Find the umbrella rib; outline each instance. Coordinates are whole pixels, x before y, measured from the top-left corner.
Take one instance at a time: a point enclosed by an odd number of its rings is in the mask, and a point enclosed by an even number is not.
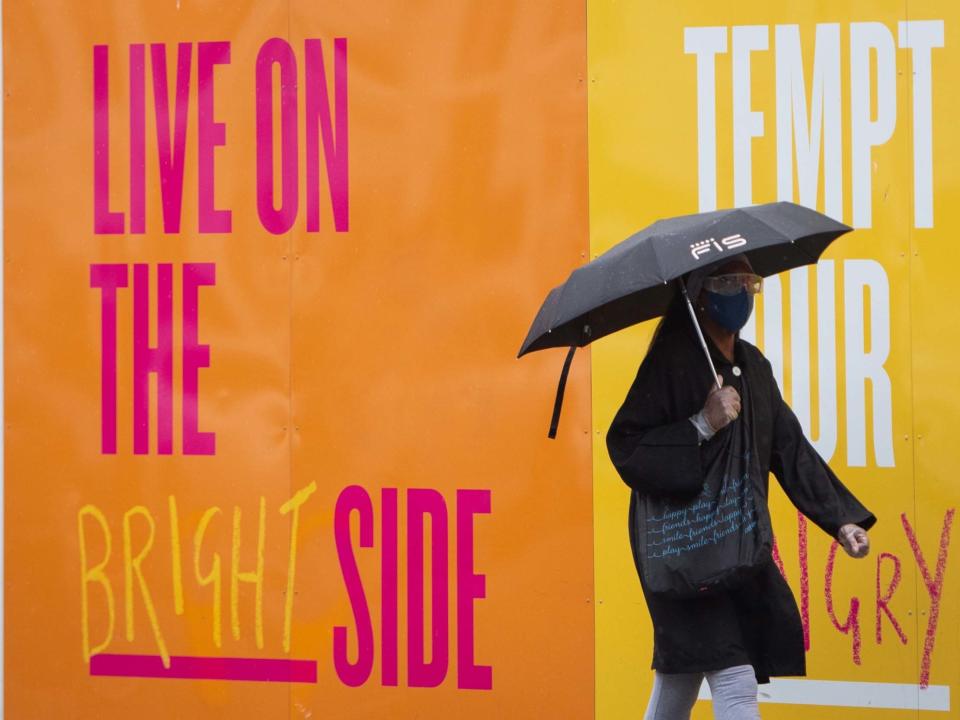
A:
[[[659,245],[652,242],[652,236],[650,245],[651,244],[653,255],[657,268],[656,276],[665,284],[667,283],[669,279],[664,277],[665,273],[663,269],[663,264],[660,257],[659,250]]]
[[[669,283],[669,278],[664,278],[664,271],[657,245],[651,243],[650,250],[656,269],[655,276],[661,283],[665,284]],[[646,288],[640,287],[625,293],[615,293],[603,296],[597,300],[601,305],[625,298]],[[551,331],[576,319],[579,315],[563,319],[555,314],[549,326]],[[564,294],[569,288],[570,277],[579,270],[587,266],[582,266],[572,272],[565,283],[561,286],[561,294],[557,301],[557,308],[561,308]],[[585,317],[584,326],[591,326],[593,310],[583,313]],[[592,262],[597,262],[595,258]]]
[[[791,239],[789,243],[793,246],[809,260],[810,264],[818,264],[819,258],[812,256],[802,245],[798,245],[795,239]],[[772,231],[784,235],[783,231],[779,230],[762,218],[755,215],[748,216],[753,220],[760,223]],[[818,235],[823,233],[813,233]]]

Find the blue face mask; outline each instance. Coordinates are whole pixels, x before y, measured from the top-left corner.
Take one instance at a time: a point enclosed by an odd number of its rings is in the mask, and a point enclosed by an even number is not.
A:
[[[706,310],[709,317],[731,333],[736,333],[745,325],[753,310],[753,295],[744,290],[734,295],[723,295],[705,290],[707,299]]]

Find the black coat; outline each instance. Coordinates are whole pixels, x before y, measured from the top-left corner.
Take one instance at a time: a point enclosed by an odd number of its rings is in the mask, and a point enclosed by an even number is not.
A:
[[[689,317],[673,311],[656,336],[632,386],[606,437],[610,456],[624,482],[632,488],[630,507],[630,538],[638,571],[637,542],[634,532],[638,493],[694,496],[703,486],[703,471],[720,447],[719,439],[729,426],[703,444],[689,418],[702,408],[710,387],[710,371]],[[653,669],[666,673],[704,672],[744,664],[752,664],[759,682],[768,682],[771,676],[806,674],[801,620],[793,594],[770,558],[762,569],[734,591],[682,600],[664,598],[643,589],[654,629]],[[853,522],[868,530],[877,519],[848,491],[804,436],[797,418],[781,396],[768,361],[755,346],[737,338],[733,364],[708,340],[714,362],[725,383],[740,389],[740,371],[749,383],[756,445],[763,480],[756,499],[766,504],[770,471],[774,473],[791,502],[833,539],[842,525]]]

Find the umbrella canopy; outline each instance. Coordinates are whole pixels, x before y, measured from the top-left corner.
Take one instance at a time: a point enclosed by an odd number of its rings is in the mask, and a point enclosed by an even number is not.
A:
[[[741,253],[746,255],[757,274],[765,276],[816,262],[831,242],[852,228],[816,211],[790,202],[777,202],[767,204],[709,212],[660,220],[632,235],[589,263],[573,271],[565,283],[551,290],[541,307],[520,349],[518,357],[534,351],[554,347],[582,347],[599,338],[626,327],[664,314],[678,289],[671,281],[693,270]]]
[[[601,256],[572,272],[566,282],[550,291],[540,309],[517,356],[552,347],[569,347],[560,380],[549,437],[555,436],[566,378],[574,350],[620,329],[665,314],[679,288],[674,280],[696,269],[722,263],[725,258],[746,254],[756,274],[766,276],[816,262],[832,241],[852,228],[816,211],[787,201],[709,212],[660,220],[622,241]]]

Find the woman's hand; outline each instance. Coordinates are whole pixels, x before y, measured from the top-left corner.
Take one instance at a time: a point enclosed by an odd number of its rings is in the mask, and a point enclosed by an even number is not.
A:
[[[838,541],[848,555],[854,558],[861,558],[866,556],[869,552],[869,539],[866,531],[860,527],[854,524],[846,524],[839,529],[838,534]]]
[[[703,410],[703,414],[712,429],[716,432],[737,418],[741,410],[741,402],[739,394],[732,386],[720,387],[712,385],[707,397]],[[722,386],[723,380],[722,375],[717,375],[718,381]]]

